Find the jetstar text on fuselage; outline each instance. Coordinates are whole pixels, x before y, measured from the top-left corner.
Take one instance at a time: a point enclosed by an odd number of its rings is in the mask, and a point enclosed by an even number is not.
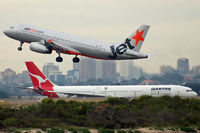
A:
[[[114,46],[115,45],[110,46],[111,51],[113,55],[109,55],[109,56],[111,59],[115,59],[117,56],[117,54],[121,54],[120,55],[127,51],[128,48],[131,50],[135,48],[135,47],[131,45],[130,41],[132,40],[127,38],[125,41],[125,43],[123,43],[116,47],[116,50]]]
[[[144,41],[144,38],[142,36],[144,32],[144,31],[143,29],[140,33],[139,31],[138,28],[136,33],[133,37],[132,36],[130,40],[130,38],[126,38],[125,43],[120,44],[120,45],[115,48],[115,46],[113,45],[110,46],[110,49],[112,53],[112,55],[107,56],[112,59],[115,59],[119,53],[119,55],[120,55],[124,54],[127,50],[128,49],[133,50],[135,47],[136,46],[137,48],[137,43],[138,45],[139,41]],[[136,41],[135,42],[135,43],[132,43],[131,45],[131,39]],[[135,44],[135,46],[133,45]]]

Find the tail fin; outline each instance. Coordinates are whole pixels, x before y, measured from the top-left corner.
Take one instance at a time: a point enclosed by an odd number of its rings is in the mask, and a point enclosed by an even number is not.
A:
[[[134,50],[136,51],[140,51],[140,49],[142,45],[148,31],[150,27],[150,25],[141,25],[137,30],[128,37],[128,39],[131,39],[131,45],[134,46]]]
[[[49,81],[46,77],[37,67],[33,62],[25,62],[27,69],[29,72],[30,77],[32,81],[34,89],[39,88],[37,87],[41,88],[46,91],[53,91],[54,84]]]

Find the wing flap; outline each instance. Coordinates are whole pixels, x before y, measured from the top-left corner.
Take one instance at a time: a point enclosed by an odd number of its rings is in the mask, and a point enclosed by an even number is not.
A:
[[[81,53],[77,50],[73,48],[67,46],[63,44],[57,43],[51,40],[48,40],[48,42],[44,42],[47,44],[53,48],[53,49],[57,49],[63,51],[71,51],[79,54]]]

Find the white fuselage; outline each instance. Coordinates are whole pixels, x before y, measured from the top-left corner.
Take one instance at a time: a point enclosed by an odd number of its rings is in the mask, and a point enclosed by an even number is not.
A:
[[[76,96],[81,96],[86,97],[84,96],[93,97],[127,97],[129,98],[134,97],[138,97],[143,95],[158,96],[166,95],[173,96],[177,95],[178,96],[197,96],[197,92],[196,94],[191,88],[177,85],[113,85],[93,86],[59,86],[54,84],[49,80],[46,77],[37,67],[33,62],[29,61],[25,62],[28,72],[29,70],[29,75],[32,81],[33,85],[33,87],[28,88],[32,90],[33,90],[37,93],[46,96],[53,98],[65,97]]]
[[[195,92],[190,88],[182,86],[174,85],[118,85],[114,86],[54,86],[54,90],[59,96],[60,97],[73,96],[77,95],[76,96],[80,95],[81,96],[108,97],[129,97],[127,98],[139,97],[143,95],[158,96],[168,95],[169,96],[181,96],[186,97],[197,96],[197,93]],[[66,92],[66,96],[65,94]]]
[[[26,25],[14,25],[16,26],[11,26],[10,28],[5,30],[4,33],[5,34],[9,37],[18,40],[22,42],[32,43],[33,42],[40,42],[44,40],[48,41],[49,40],[53,40],[55,46],[53,46],[53,50],[56,50],[61,47],[66,49],[67,50],[62,50],[59,52],[67,54],[80,55],[98,59],[105,59],[112,60],[110,59],[117,60],[132,59],[136,59],[147,58],[148,56],[139,52],[135,51],[129,50],[125,43],[124,50],[132,54],[126,54],[126,52],[122,54],[119,54],[115,51],[117,50],[117,46],[119,47],[118,50],[123,50],[120,45],[119,43],[113,44],[111,44],[91,39],[79,37],[61,32],[57,32],[50,30],[34,26]]]

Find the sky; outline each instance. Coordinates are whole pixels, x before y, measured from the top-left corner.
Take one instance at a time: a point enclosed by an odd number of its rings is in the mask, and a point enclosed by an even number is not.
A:
[[[43,64],[50,62],[55,62],[65,74],[67,70],[72,69],[72,58],[75,56],[69,55],[62,55],[64,61],[61,63],[57,63],[54,59],[58,56],[55,52],[50,55],[45,55],[33,52],[29,50],[29,44],[24,44],[21,52],[16,51],[19,44],[19,42],[7,37],[3,34],[3,30],[12,25],[17,24],[28,24],[63,32],[111,43],[117,42],[121,42],[138,28],[141,24],[148,24],[151,26],[141,49],[141,52],[150,55],[148,59],[133,60],[134,64],[143,68],[144,71],[150,73],[158,73],[161,65],[170,65],[176,68],[176,60],[181,57],[187,57],[190,62],[190,67],[200,65],[199,57],[200,53],[200,0],[120,0],[0,0],[0,71],[4,71],[7,67],[19,72],[26,70],[24,62],[27,61],[34,61],[39,68],[42,68]]]

